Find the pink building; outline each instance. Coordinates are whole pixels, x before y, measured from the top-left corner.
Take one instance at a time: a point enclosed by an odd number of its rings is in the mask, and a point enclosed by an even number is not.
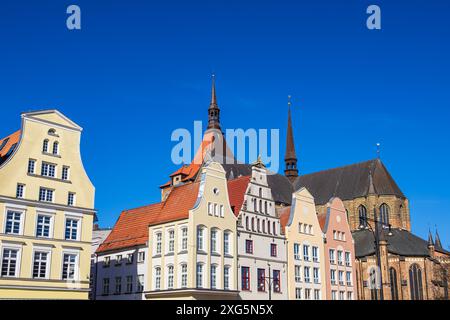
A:
[[[326,214],[321,214],[318,216],[320,225],[325,236],[325,243],[324,247],[325,253],[326,293],[326,299],[331,300],[357,300],[356,279],[356,271],[354,242],[352,236],[343,202],[338,198],[332,198],[327,204]]]

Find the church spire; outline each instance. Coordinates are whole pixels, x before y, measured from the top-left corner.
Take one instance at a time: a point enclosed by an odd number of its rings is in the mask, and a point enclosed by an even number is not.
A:
[[[428,246],[434,246],[433,238],[431,232],[431,230],[429,230],[428,239]]]
[[[287,136],[286,141],[285,164],[285,176],[288,177],[292,183],[298,176],[297,162],[297,158],[295,150],[294,139],[292,126],[291,113],[291,96],[288,96],[288,115]]]
[[[215,74],[212,74],[212,81],[211,96],[211,100],[210,105],[208,109],[208,124],[207,129],[216,129],[221,130],[220,123],[220,111],[219,107],[217,103],[216,93],[215,86]]]
[[[435,239],[435,247],[441,249],[442,249],[442,246],[441,241],[437,230],[436,228]]]

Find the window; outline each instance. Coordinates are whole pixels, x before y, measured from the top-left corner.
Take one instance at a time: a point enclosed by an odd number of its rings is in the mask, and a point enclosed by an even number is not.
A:
[[[351,258],[350,260],[351,255],[350,252],[345,252],[345,264],[348,268],[349,267],[351,266]]]
[[[183,251],[187,250],[188,244],[188,231],[187,227],[183,227],[182,230],[182,249],[181,247],[182,251]]]
[[[211,229],[211,242],[210,247],[211,245],[211,251],[212,253],[216,253],[218,252],[217,247],[217,230],[213,229],[212,231]]]
[[[298,243],[294,243],[294,258],[295,260],[299,260],[301,259],[300,256],[300,245]]]
[[[201,250],[200,251],[204,250],[203,239],[203,227],[199,226],[197,228],[197,250]]]
[[[295,288],[295,299],[300,300],[302,297],[302,293],[301,295],[302,289],[300,288]]]
[[[162,250],[162,233],[160,232],[159,231],[156,235],[156,254],[161,254]]]
[[[337,300],[337,291],[336,290],[332,290],[331,294],[332,296],[332,300]]]
[[[369,280],[370,284],[369,285],[371,296],[371,300],[378,300],[378,289],[380,285],[378,273],[376,268],[371,268],[370,272],[369,273]]]
[[[75,204],[75,193],[71,192],[69,192],[68,195],[68,200],[67,202],[68,206],[74,206]]]
[[[231,254],[230,247],[230,232],[224,232],[224,254],[228,255]]]
[[[316,300],[320,300],[320,290],[318,289],[314,289],[314,299]]]
[[[331,284],[334,285],[336,284],[336,270],[332,270],[334,269],[330,270],[330,276]]]
[[[41,175],[47,177],[55,177],[56,167],[56,165],[43,162],[41,168]]]
[[[300,283],[301,281],[301,266],[297,265],[295,265],[295,281],[296,283]]]
[[[48,148],[49,140],[47,139],[46,138],[43,142],[43,146],[42,150],[44,153],[48,153]]]
[[[116,295],[121,294],[121,279],[122,281],[121,277],[115,277],[115,293]]]
[[[230,274],[230,266],[225,266],[224,269],[224,290],[229,290],[230,288],[229,284]]]
[[[143,292],[144,288],[144,276],[143,274],[139,274],[137,277],[137,292]]]
[[[281,292],[281,286],[280,271],[278,270],[273,270],[273,280],[274,292],[278,292],[277,293]]]
[[[65,280],[74,280],[76,277],[76,269],[77,255],[75,254],[70,254],[66,253],[64,254],[63,255],[63,262],[62,279]]]
[[[133,253],[129,253],[128,255],[127,253],[127,259],[126,263],[128,264],[132,264],[133,262],[134,255]]]
[[[78,219],[68,218],[66,219],[65,230],[65,239],[68,240],[77,240],[78,238],[78,225],[79,221]]]
[[[353,300],[353,293],[350,291],[348,291],[347,294],[347,300]]]
[[[209,202],[208,203],[208,213],[209,215],[213,215],[213,204]]]
[[[309,261],[309,245],[303,245],[303,257],[304,261]]]
[[[319,273],[319,268],[315,267],[313,269],[313,280],[315,284],[318,284],[320,282]]]
[[[389,208],[387,204],[383,203],[380,207],[380,219],[382,223],[382,224],[387,225],[389,224]]]
[[[133,277],[134,276],[130,275],[126,277],[126,293],[128,294],[132,293],[133,283]]]
[[[304,279],[305,283],[310,283],[310,267],[304,267]]]
[[[65,166],[63,166],[62,171],[61,179],[63,180],[67,180],[65,181],[69,180],[69,167]]]
[[[271,257],[277,257],[277,245],[272,243],[271,245],[270,243],[270,247]]]
[[[103,293],[101,294],[105,295],[109,295],[109,291],[110,283],[109,278],[103,278]]]
[[[348,286],[352,286],[352,273],[349,271],[347,271],[346,274],[346,285]]]
[[[304,224],[300,223],[298,225],[298,232],[301,233],[302,233],[302,225]]]
[[[29,159],[28,166],[28,173],[30,174],[34,174],[35,172],[35,165],[36,161],[32,159]]]
[[[19,198],[23,198],[24,196],[25,189],[25,185],[23,184],[17,184],[16,193],[16,197]]]
[[[103,265],[105,267],[109,267],[110,265],[110,257],[108,256],[104,258]]]
[[[181,286],[182,288],[186,288],[187,286],[187,264],[185,263],[184,262],[181,266]]]
[[[155,290],[160,290],[161,288],[161,269],[160,267],[156,267],[155,270]]]
[[[343,253],[340,249],[339,251],[338,249],[337,254],[338,265],[343,265],[343,257],[342,253]]]
[[[8,210],[6,216],[6,220],[5,233],[8,234],[20,234],[22,230],[21,229],[21,221],[22,213],[16,211]]]
[[[257,286],[258,291],[263,292],[265,291],[265,269],[259,269],[258,267],[257,272],[258,281],[257,285],[258,287]]]
[[[397,276],[396,271],[395,269],[391,267],[389,270],[390,282],[391,292],[391,296],[392,300],[398,300],[398,291]]]
[[[174,230],[169,230],[168,235],[169,233],[169,240],[168,251],[169,253],[173,253],[174,251],[174,242],[175,234]]]
[[[241,289],[244,290],[250,290],[250,272],[249,267],[241,267]]]
[[[360,227],[367,227],[367,211],[365,207],[366,206],[361,205],[358,207],[359,221]]]
[[[224,217],[224,206],[222,205],[220,205],[220,217]]]
[[[139,253],[138,251],[138,258],[137,262],[140,263],[145,261],[145,253],[144,251],[140,251]]]
[[[168,266],[168,277],[167,288],[169,289],[173,289],[174,287],[174,269],[173,265],[169,265],[171,266]]]
[[[422,300],[423,298],[422,274],[420,267],[417,264],[413,264],[410,268],[409,271],[410,293],[411,300]]]
[[[319,261],[318,252],[318,247],[314,246],[312,248],[312,252],[313,262],[317,262]]]
[[[4,247],[2,257],[1,276],[4,277],[15,277],[17,276],[17,272],[19,249],[5,248]]]
[[[311,289],[307,288],[306,290],[305,288],[305,300],[310,300],[311,298]]]
[[[251,254],[253,254],[253,241],[251,240],[247,240],[245,241],[246,245],[246,253]]]
[[[46,188],[41,187],[40,189],[39,196],[39,201],[49,202],[53,202],[53,196],[54,190],[53,190]]]
[[[343,273],[345,272],[342,271],[338,271],[338,275],[339,285],[344,285]]]
[[[116,262],[115,264],[116,266],[121,265],[122,261],[122,255],[120,254],[116,256]]]
[[[339,294],[339,300],[344,300],[345,298],[345,292],[344,291],[340,291]]]
[[[334,265],[335,263],[335,250],[333,249],[329,249],[329,252],[330,264]]]
[[[245,219],[246,227],[247,230],[249,230],[249,219],[248,215]]]
[[[277,223],[273,222],[273,234],[276,235],[277,235],[276,228],[276,224]]]
[[[53,148],[52,152],[54,155],[58,155],[59,153],[59,144],[56,140],[53,144]]]
[[[50,237],[51,221],[52,217],[47,215],[43,215],[39,214],[37,218],[36,232],[36,236],[39,237],[43,237],[48,238]]]
[[[218,210],[218,205],[216,204],[214,204],[214,216],[218,216],[219,215]]]
[[[252,218],[251,221],[251,227],[252,231],[255,231],[255,227],[254,218]]]
[[[196,284],[197,288],[202,288],[203,286],[203,264],[199,263],[197,263],[196,278]]]
[[[213,264],[210,269],[210,283],[211,289],[216,289],[216,281],[217,265]]]

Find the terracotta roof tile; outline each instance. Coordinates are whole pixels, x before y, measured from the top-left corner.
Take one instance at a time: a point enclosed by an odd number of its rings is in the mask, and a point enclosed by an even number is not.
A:
[[[291,206],[287,206],[279,210],[279,214],[281,227],[283,234],[285,233],[285,228],[289,220],[291,210]]]
[[[244,197],[247,189],[248,184],[250,180],[250,176],[243,176],[233,180],[229,180],[227,186],[230,204],[234,212],[235,216],[238,216],[244,201]]]
[[[318,219],[322,232],[326,233],[326,230],[324,230],[326,222],[327,216],[327,214],[326,213],[322,213],[317,215]]]
[[[0,158],[5,156],[13,145],[18,143],[19,140],[21,135],[21,130],[19,130],[10,135],[1,139],[0,140],[0,146],[2,145],[5,140],[7,140],[6,144],[3,147],[0,151]],[[7,159],[2,159],[3,161]]]

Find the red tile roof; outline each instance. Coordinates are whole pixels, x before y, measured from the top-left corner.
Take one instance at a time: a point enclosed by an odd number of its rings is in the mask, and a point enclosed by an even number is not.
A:
[[[281,227],[283,233],[285,233],[285,228],[287,224],[289,221],[289,219],[291,211],[291,206],[287,206],[279,210],[279,214]]]
[[[19,130],[10,135],[1,139],[0,140],[0,145],[2,145],[3,141],[7,139],[8,139],[7,143],[6,144],[0,151],[0,157],[2,157],[6,155],[10,149],[14,144],[18,143],[21,134],[21,130]]]
[[[320,226],[322,231],[324,232],[327,230],[324,230],[326,222],[327,216],[327,214],[326,213],[322,213],[317,215]]]
[[[229,181],[227,186],[230,204],[234,212],[235,216],[238,216],[244,201],[245,192],[246,192],[248,184],[250,180],[250,176],[243,176]]]

